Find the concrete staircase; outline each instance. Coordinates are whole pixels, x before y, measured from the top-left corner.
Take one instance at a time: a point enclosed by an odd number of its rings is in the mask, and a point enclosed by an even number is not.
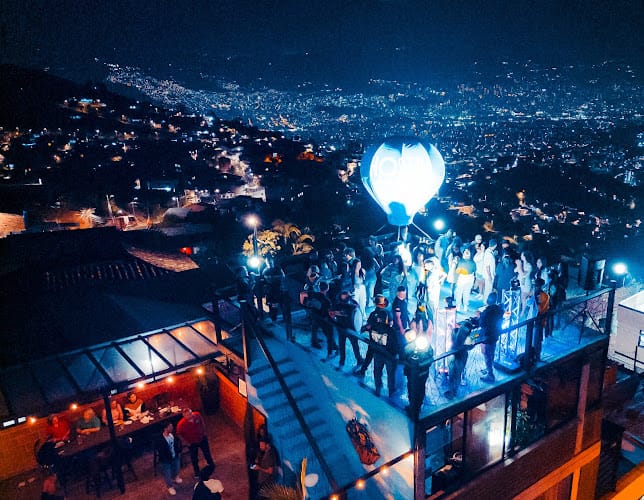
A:
[[[355,470],[346,455],[354,450],[347,451],[348,436],[344,428],[344,422],[329,399],[320,373],[312,364],[319,363],[316,357],[300,347],[267,336],[263,337],[294,400],[323,456],[330,468],[337,484],[341,486],[355,477]],[[248,374],[249,398],[256,398],[253,404],[264,412],[267,418],[269,432],[273,438],[282,462],[284,484],[291,484],[296,480],[302,458],[308,457],[307,474],[318,474],[318,484],[307,489],[311,498],[319,498],[330,493],[332,488],[281,386],[275,373],[262,351],[257,340],[251,341],[252,361]]]

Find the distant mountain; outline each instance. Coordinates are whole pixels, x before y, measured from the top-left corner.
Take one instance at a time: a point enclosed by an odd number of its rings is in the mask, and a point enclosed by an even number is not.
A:
[[[26,68],[14,65],[0,64],[0,126],[9,127],[51,127],[58,126],[63,118],[61,114],[57,112],[57,107],[63,100],[73,96],[77,97],[90,96],[96,98],[103,98],[108,97],[112,100],[127,100],[122,96],[109,92],[103,83],[87,82],[84,86],[51,74],[45,71]]]

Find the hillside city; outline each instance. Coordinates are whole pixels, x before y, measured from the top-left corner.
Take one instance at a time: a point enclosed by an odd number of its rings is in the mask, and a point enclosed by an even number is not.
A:
[[[498,231],[515,239],[545,241],[559,254],[583,251],[604,252],[615,242],[624,240],[627,250],[641,234],[641,193],[644,138],[641,80],[630,67],[609,61],[597,67],[545,67],[530,63],[500,63],[498,72],[473,72],[471,80],[433,86],[372,79],[363,93],[300,84],[296,90],[244,87],[233,81],[209,78],[210,90],[191,89],[173,80],[158,80],[136,68],[110,64],[106,83],[68,87],[42,118],[41,127],[12,121],[8,112],[0,125],[0,175],[4,196],[2,233],[7,234],[21,224],[23,213],[60,225],[62,212],[76,211],[81,226],[109,223],[110,216],[125,217],[124,226],[148,227],[168,220],[168,212],[201,202],[221,213],[264,212],[263,223],[267,227],[273,218],[285,218],[319,233],[350,228],[367,233],[383,225],[385,219],[368,197],[360,182],[360,160],[365,147],[389,136],[416,136],[435,144],[446,161],[446,182],[416,222],[424,234],[432,232],[431,220],[439,216],[469,232]],[[117,96],[120,90],[139,95],[139,100]]]

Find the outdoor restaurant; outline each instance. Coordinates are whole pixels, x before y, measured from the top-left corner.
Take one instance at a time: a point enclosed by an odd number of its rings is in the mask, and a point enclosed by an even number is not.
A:
[[[155,454],[153,443],[167,422],[175,424],[181,419],[183,408],[192,408],[209,415],[220,409],[242,429],[249,409],[239,387],[244,368],[234,340],[231,348],[226,345],[232,335],[215,325],[209,313],[201,306],[209,297],[210,283],[199,269],[176,272],[151,265],[120,250],[121,246],[102,246],[110,236],[110,232],[100,232],[84,243],[91,263],[76,263],[66,267],[23,268],[16,272],[5,274],[0,313],[3,325],[3,347],[0,360],[0,482],[38,468],[45,470],[55,462],[60,482],[81,481],[99,494],[108,464],[121,464],[110,475],[123,492],[130,474],[137,475],[130,461],[131,455]],[[72,241],[69,235],[46,235],[39,240],[40,258],[65,261],[50,250],[56,244],[74,260],[79,258],[77,252],[60,240]],[[121,273],[108,275],[104,269],[110,265]]]

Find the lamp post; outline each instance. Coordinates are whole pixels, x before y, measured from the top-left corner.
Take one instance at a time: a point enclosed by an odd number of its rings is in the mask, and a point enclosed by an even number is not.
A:
[[[623,262],[618,262],[612,265],[612,270],[613,274],[615,277],[617,282],[620,286],[624,287],[628,273],[628,269],[627,265]]]
[[[251,265],[254,267],[258,267],[259,259],[258,244],[257,233],[257,229],[259,222],[259,218],[255,215],[251,215],[247,217],[246,222],[253,230],[253,241],[252,239],[253,247],[253,255],[250,260]]]
[[[246,225],[253,229],[253,254],[248,260],[249,265],[254,268],[259,269],[260,262],[259,249],[257,237],[257,226],[259,226],[259,218],[253,214],[246,217]]]

